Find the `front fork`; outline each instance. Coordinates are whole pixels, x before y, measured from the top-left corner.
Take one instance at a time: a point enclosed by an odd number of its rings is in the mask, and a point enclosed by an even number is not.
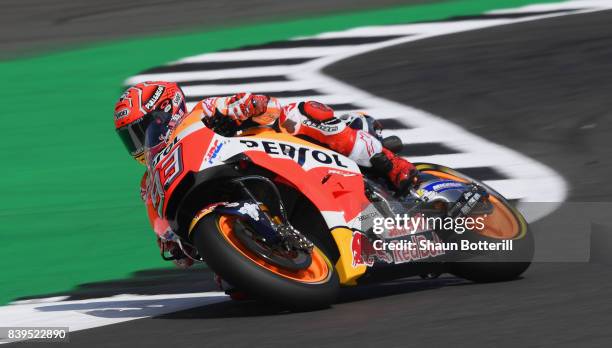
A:
[[[235,216],[248,223],[263,241],[272,245],[278,245],[287,250],[296,249],[305,251],[311,253],[314,245],[311,241],[293,227],[289,221],[286,210],[279,191],[275,184],[269,179],[262,176],[252,175],[230,180],[229,183],[237,186],[244,194],[247,199],[234,202],[223,202],[210,205],[200,211],[192,221],[189,231],[190,233],[197,222],[206,215],[212,212]],[[268,208],[265,204],[261,203],[247,186],[246,182],[257,182],[268,188],[274,195],[275,201],[278,205],[278,209],[279,214],[273,216]]]

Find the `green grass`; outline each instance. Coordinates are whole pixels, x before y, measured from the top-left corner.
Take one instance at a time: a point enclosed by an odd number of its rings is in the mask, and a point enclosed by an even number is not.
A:
[[[139,71],[183,57],[200,53],[358,26],[389,24],[438,19],[456,15],[478,14],[491,9],[515,7],[535,2],[556,2],[521,0],[464,0],[348,13],[222,29],[205,32],[184,33],[97,44],[78,49],[19,60],[0,62],[0,73],[4,87],[2,94],[3,141],[1,147],[0,249],[1,253],[0,305],[20,296],[42,294],[68,290],[81,283],[127,277],[133,271],[167,265],[159,257],[153,234],[149,229],[144,207],[140,200],[138,187],[143,168],[131,160],[114,133],[112,119],[113,107],[124,80]]]

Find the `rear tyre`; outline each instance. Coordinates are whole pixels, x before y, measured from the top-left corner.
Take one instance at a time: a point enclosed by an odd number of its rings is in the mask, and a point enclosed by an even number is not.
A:
[[[449,269],[450,273],[465,279],[481,283],[507,281],[516,279],[527,270],[530,265],[533,254],[533,237],[531,233],[527,232],[524,237],[519,240],[513,240],[513,250],[509,252],[496,251],[471,257],[469,261],[457,262],[453,262],[449,264]],[[482,240],[491,241],[496,241],[489,238],[485,238],[476,236],[476,238],[469,238],[474,241]]]
[[[211,269],[226,281],[259,300],[278,305],[284,308],[296,311],[311,310],[329,307],[336,300],[339,289],[339,282],[338,277],[329,259],[319,248],[315,247],[312,253],[312,263],[307,269],[298,271],[283,269],[262,259],[252,252],[236,237],[234,228],[235,218],[230,216],[212,213],[200,220],[194,228],[190,238]]]
[[[471,242],[498,242],[502,240],[512,240],[512,250],[500,251],[467,253],[467,261],[449,262],[448,267],[449,272],[462,278],[476,282],[491,282],[506,281],[515,279],[525,272],[530,265],[534,255],[534,239],[522,214],[515,208],[500,194],[492,188],[453,169],[438,165],[421,163],[416,165],[420,171],[442,178],[465,182],[474,182],[486,188],[492,202],[495,208],[494,213],[487,218],[486,227],[483,231],[468,231],[461,235],[456,236],[453,241],[467,240]]]

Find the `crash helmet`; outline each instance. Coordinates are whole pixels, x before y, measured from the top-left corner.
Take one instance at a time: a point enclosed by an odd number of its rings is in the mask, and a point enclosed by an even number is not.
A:
[[[145,140],[147,133],[147,128],[155,121],[157,130],[160,134],[156,140],[149,139],[149,146],[157,146],[167,140],[168,133],[186,114],[185,97],[181,89],[176,83],[160,81],[149,81],[140,83],[128,88],[120,97],[115,106],[114,117],[115,129],[131,156],[141,164],[145,164]],[[158,144],[151,143],[158,140]]]

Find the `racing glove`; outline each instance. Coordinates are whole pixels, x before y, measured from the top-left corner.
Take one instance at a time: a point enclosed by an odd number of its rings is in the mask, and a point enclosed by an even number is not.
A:
[[[241,93],[225,98],[221,98],[221,103],[215,110],[214,115],[205,118],[205,125],[217,133],[224,136],[234,136],[239,129],[243,122],[251,119],[255,120],[266,112],[270,98],[267,96],[248,93]],[[275,119],[267,120],[257,120],[260,121],[268,121],[272,122]]]
[[[214,132],[223,136],[230,137],[235,135],[239,128],[240,124],[237,120],[229,116],[224,115],[217,110],[213,116],[210,116],[203,119],[206,126],[214,131]]]
[[[268,96],[248,93],[238,93],[227,100],[227,115],[235,120],[239,123],[253,117],[263,114],[266,110],[269,98]]]

